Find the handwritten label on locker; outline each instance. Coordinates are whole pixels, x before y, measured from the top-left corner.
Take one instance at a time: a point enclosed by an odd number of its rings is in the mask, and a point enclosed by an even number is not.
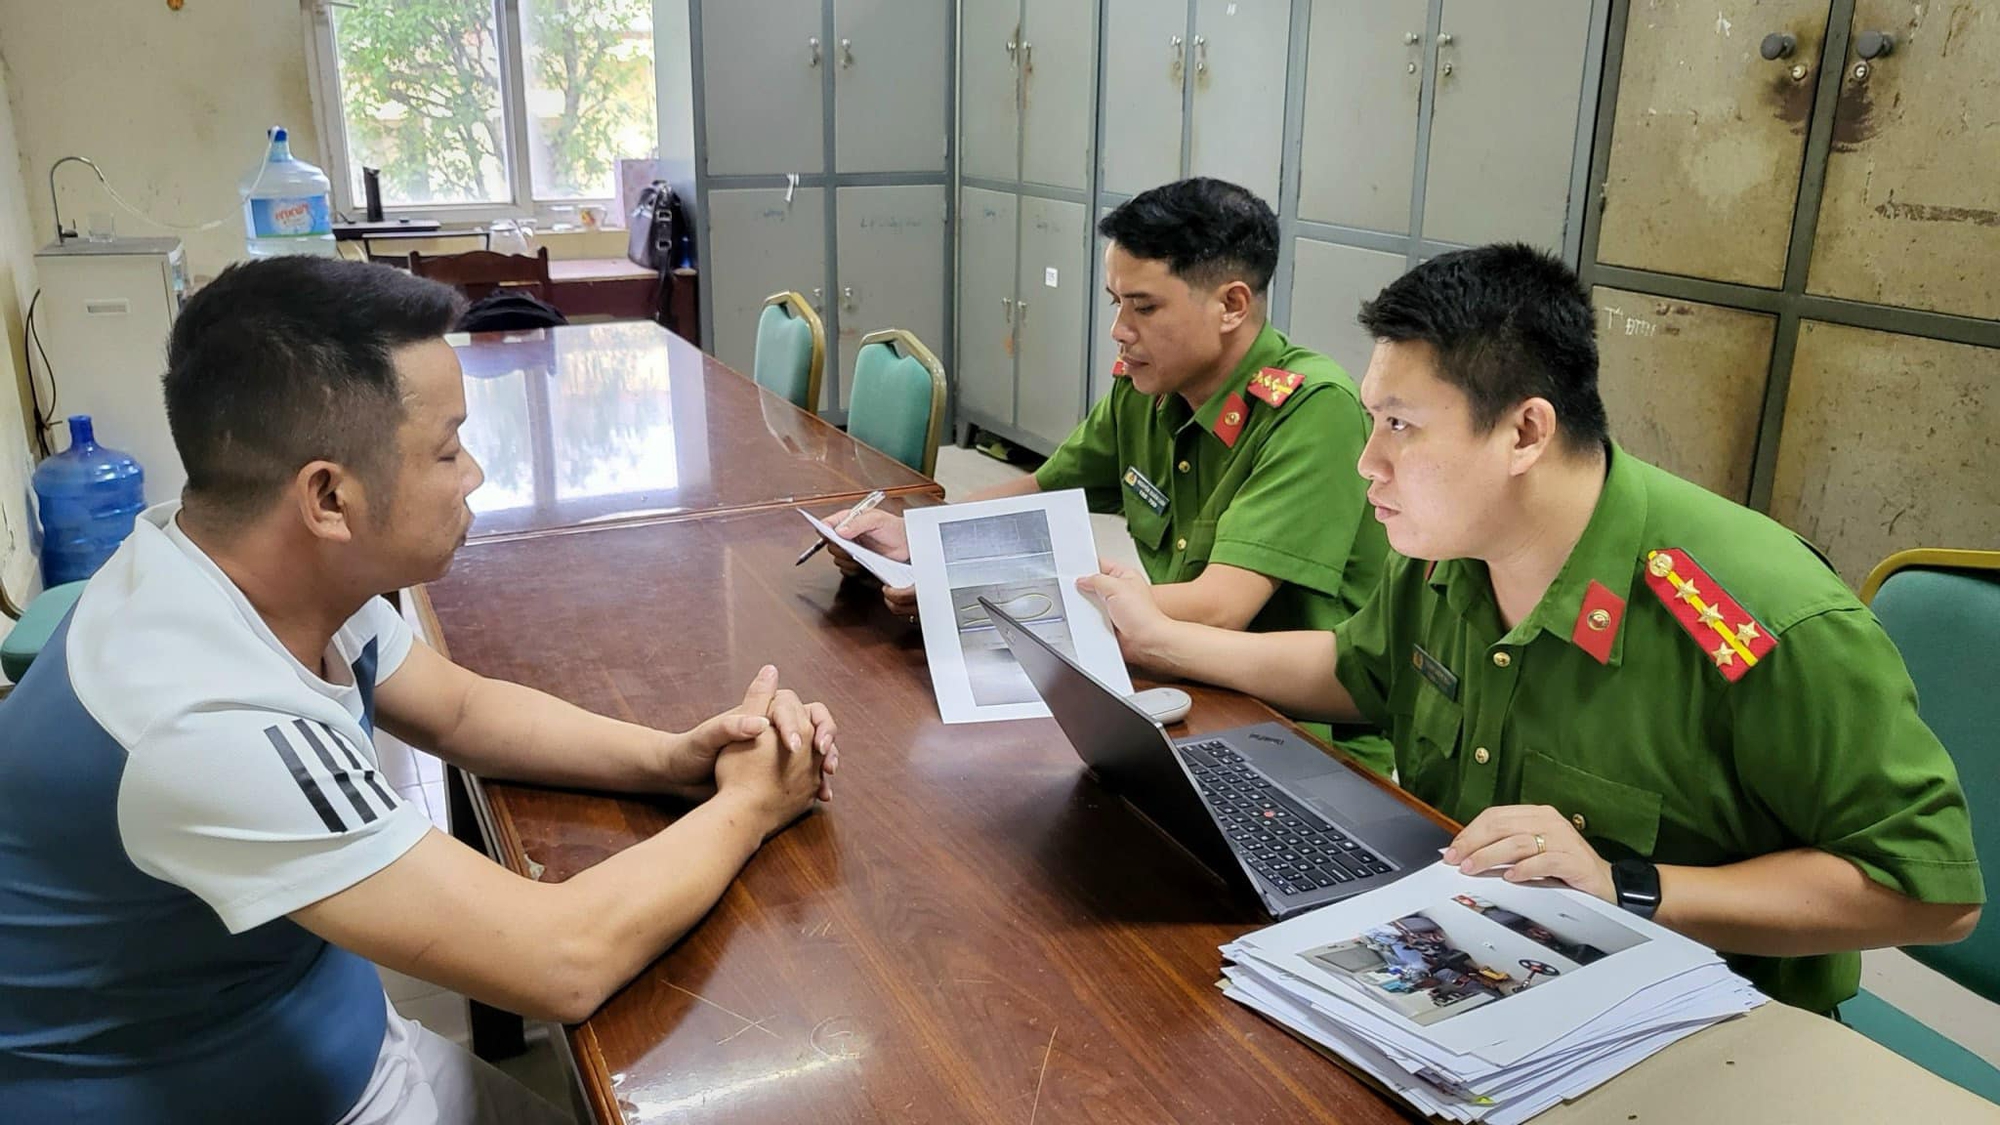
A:
[[[1046,287],[1053,289],[1058,287],[1058,271],[1056,267],[1046,267],[1045,272],[1044,283]]]

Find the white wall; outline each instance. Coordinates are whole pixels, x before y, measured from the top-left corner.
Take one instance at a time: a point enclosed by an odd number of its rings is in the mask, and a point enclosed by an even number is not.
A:
[[[177,13],[158,0],[0,0],[0,57],[11,71],[10,86],[36,247],[54,238],[46,173],[56,159],[73,153],[94,159],[123,196],[156,217],[182,225],[224,219],[216,230],[192,234],[154,227],[113,208],[85,167],[69,165],[58,175],[65,219],[81,223],[92,210],[115,211],[118,233],[136,235],[177,234],[186,241],[190,271],[201,279],[244,255],[237,182],[264,154],[264,129],[281,123],[290,130],[294,155],[323,164],[307,75],[304,23],[299,0],[192,0]]]
[[[0,463],[0,588],[14,607],[21,607],[39,586],[32,550],[27,509],[29,429],[26,419],[22,321],[25,306],[34,289],[33,242],[19,159],[16,123],[9,100],[16,83],[0,61],[0,348]],[[0,633],[8,623],[0,618]]]

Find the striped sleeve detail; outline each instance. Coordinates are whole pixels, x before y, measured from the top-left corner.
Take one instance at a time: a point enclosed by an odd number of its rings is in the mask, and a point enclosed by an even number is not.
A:
[[[328,830],[334,832],[345,832],[345,824],[335,812],[319,782],[311,774],[281,728],[274,725],[265,729],[265,734],[285,763],[293,779]]]
[[[329,727],[296,719],[287,727],[274,725],[265,729],[265,734],[284,761],[294,781],[329,831],[342,832],[371,823],[396,809],[398,803],[383,784],[376,770]],[[324,773],[312,768],[315,761]]]

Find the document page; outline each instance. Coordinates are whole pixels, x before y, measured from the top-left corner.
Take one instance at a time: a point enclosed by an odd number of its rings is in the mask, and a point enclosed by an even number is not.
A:
[[[914,509],[904,514],[927,655],[941,716],[948,723],[1048,717],[1050,713],[977,600],[987,598],[1116,691],[1130,695],[1132,685],[1111,626],[1098,605],[1075,588],[1076,580],[1099,571],[1089,512],[1080,489],[990,501]]]

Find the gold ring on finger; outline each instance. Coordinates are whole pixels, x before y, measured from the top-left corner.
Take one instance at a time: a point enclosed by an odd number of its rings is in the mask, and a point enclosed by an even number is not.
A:
[[[1533,838],[1536,850],[1536,855],[1542,855],[1546,850],[1545,837],[1541,834],[1534,834]]]

